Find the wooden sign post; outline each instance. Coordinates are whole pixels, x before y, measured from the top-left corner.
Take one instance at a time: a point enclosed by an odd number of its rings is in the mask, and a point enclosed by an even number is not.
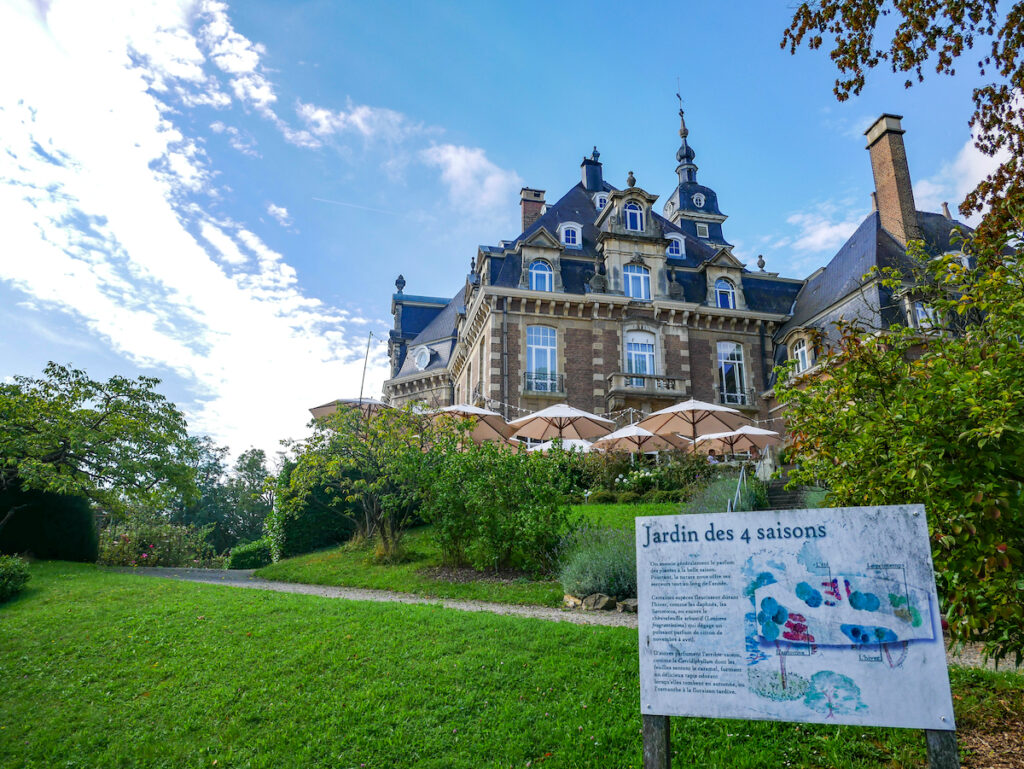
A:
[[[930,769],[959,769],[953,710],[924,510],[920,505],[636,518],[643,763],[644,769],[669,769],[671,763],[670,716],[747,719],[924,729]]]

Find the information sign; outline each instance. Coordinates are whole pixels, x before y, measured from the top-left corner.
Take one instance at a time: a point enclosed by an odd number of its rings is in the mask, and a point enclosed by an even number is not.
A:
[[[640,652],[642,714],[757,719],[951,730],[955,727],[924,507],[917,505],[644,517],[636,519]]]

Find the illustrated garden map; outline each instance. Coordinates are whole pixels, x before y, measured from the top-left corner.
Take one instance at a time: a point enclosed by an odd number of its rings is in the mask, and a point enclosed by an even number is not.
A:
[[[946,730],[955,728],[924,511],[920,505],[638,518],[636,523],[640,623],[641,707],[644,713],[909,727]]]

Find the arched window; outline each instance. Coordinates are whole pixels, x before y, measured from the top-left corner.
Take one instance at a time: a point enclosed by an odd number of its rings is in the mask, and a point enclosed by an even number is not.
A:
[[[682,256],[683,249],[681,240],[677,238],[670,238],[666,252],[669,257],[678,257]]]
[[[524,383],[526,391],[541,392],[558,392],[557,357],[557,334],[554,328],[543,326],[527,326],[527,369]]]
[[[634,264],[628,264],[623,269],[624,289],[625,295],[634,299],[645,300],[650,300],[650,274],[648,269],[642,266]]]
[[[718,342],[717,347],[718,354],[719,388],[720,402],[724,404],[747,404],[747,398],[744,386],[745,379],[744,371],[743,348],[736,342]]]
[[[626,367],[628,373],[650,375],[655,373],[655,335],[649,332],[639,330],[627,331],[625,335],[626,357]],[[645,387],[645,379],[638,377],[627,378],[627,386],[641,388]]]
[[[624,205],[624,211],[625,225],[627,229],[637,231],[644,231],[644,217],[643,208],[635,203],[631,202]]]
[[[810,354],[806,340],[800,339],[793,345],[793,354],[794,358],[797,362],[796,371],[801,372],[805,371],[810,368]]]
[[[732,283],[728,280],[724,278],[718,278],[715,283],[715,292],[716,306],[720,308],[735,309],[736,303],[735,289]]]
[[[553,271],[550,265],[543,261],[538,260],[530,264],[529,271],[529,287],[531,290],[544,291],[548,292],[553,291]]]

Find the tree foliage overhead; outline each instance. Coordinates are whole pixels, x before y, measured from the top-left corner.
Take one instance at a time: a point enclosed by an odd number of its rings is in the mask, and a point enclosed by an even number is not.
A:
[[[952,635],[957,642],[980,641],[993,658],[1024,656],[1024,607],[1022,603],[1024,551],[1024,271],[1003,243],[975,246],[975,263],[966,269],[956,254],[929,259],[917,248],[926,275],[910,290],[937,312],[936,329],[925,331],[899,326],[872,335],[853,324],[842,325],[840,343],[823,358],[824,376],[791,380],[777,386],[778,399],[786,405],[796,469],[789,474],[794,483],[825,483],[835,505],[859,505],[924,503],[928,513],[938,584]],[[893,290],[905,289],[902,276],[890,275],[885,280]],[[1024,221],[1007,239],[1018,241]],[[953,322],[968,315],[976,320],[965,325]]]
[[[923,79],[930,63],[938,74],[955,75],[958,59],[977,45],[985,47],[977,62],[981,75],[993,80],[973,91],[975,112],[970,120],[978,149],[991,157],[1004,150],[1009,156],[989,178],[981,182],[959,208],[964,215],[991,207],[980,230],[984,237],[991,231],[995,237],[1009,229],[1024,194],[1024,99],[1024,58],[1020,55],[1024,38],[1024,2],[1013,2],[1000,14],[998,0],[817,0],[799,3],[780,45],[794,54],[802,44],[813,50],[830,46],[830,55],[839,72],[834,91],[839,102],[862,92],[868,71],[886,62],[895,73],[908,73],[907,87]],[[876,40],[880,24],[887,20],[896,21],[890,40]]]
[[[50,362],[41,378],[15,376],[13,383],[0,383],[0,490],[16,484],[23,490],[84,496],[114,511],[128,504],[164,500],[194,491],[194,473],[187,461],[192,449],[187,440],[185,419],[174,405],[154,389],[160,381],[149,377],[127,378],[116,375],[105,382],[91,380],[84,371]],[[15,510],[0,511],[0,526]]]

